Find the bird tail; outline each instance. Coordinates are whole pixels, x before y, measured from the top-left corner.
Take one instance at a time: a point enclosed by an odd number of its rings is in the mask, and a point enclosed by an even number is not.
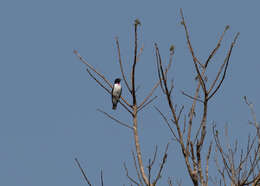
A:
[[[117,106],[117,102],[115,105],[114,103],[112,109],[115,110],[116,110]]]

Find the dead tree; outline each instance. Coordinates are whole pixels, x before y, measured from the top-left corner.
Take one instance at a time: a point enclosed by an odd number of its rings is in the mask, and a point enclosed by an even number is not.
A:
[[[171,115],[170,120],[156,107],[157,110],[163,118],[169,129],[173,137],[178,143],[181,149],[190,178],[195,186],[200,185],[204,186],[208,185],[209,176],[208,172],[210,155],[211,155],[212,141],[207,148],[207,155],[202,154],[202,149],[205,142],[205,138],[207,131],[207,126],[208,104],[221,87],[226,75],[232,50],[238,37],[239,33],[236,34],[232,43],[231,44],[223,63],[221,65],[213,82],[209,83],[206,77],[206,72],[208,65],[210,65],[212,59],[221,45],[222,40],[226,32],[230,28],[227,25],[216,45],[203,64],[196,56],[192,46],[187,26],[183,14],[182,10],[180,11],[181,19],[181,24],[183,25],[189,50],[191,54],[193,62],[197,75],[198,82],[197,87],[193,96],[184,92],[182,92],[184,96],[193,100],[190,110],[188,114],[182,114],[185,106],[181,106],[179,110],[174,106],[175,102],[173,98],[173,82],[169,86],[167,74],[167,68],[164,69],[159,49],[157,44],[155,44],[156,57],[159,81],[161,89],[167,100]],[[203,105],[200,118],[200,123],[198,128],[195,127],[194,116],[197,102]],[[174,47],[171,47],[170,52],[170,60],[171,62],[174,52]],[[201,90],[203,94],[203,99],[198,97]],[[187,121],[189,125],[185,125]],[[206,165],[206,167],[202,167],[202,165]]]
[[[165,151],[158,170],[156,175],[152,176],[155,178],[152,178],[151,171],[152,168],[156,159],[157,150],[155,151],[153,160],[149,160],[148,168],[146,172],[143,160],[142,153],[142,149],[140,146],[138,128],[138,117],[141,110],[142,110],[154,100],[156,99],[156,96],[153,97],[153,93],[159,85],[159,80],[153,87],[148,95],[141,101],[137,101],[135,70],[136,72],[136,65],[139,61],[139,57],[144,49],[138,47],[138,29],[141,25],[139,20],[135,20],[134,27],[134,36],[135,34],[134,43],[134,57],[131,70],[130,82],[124,72],[123,63],[121,56],[119,42],[118,38],[116,38],[116,43],[118,54],[118,59],[121,72],[123,80],[127,88],[127,90],[131,98],[130,102],[125,98],[121,96],[120,103],[123,107],[125,111],[129,113],[132,118],[132,121],[127,123],[119,120],[114,117],[110,114],[100,109],[97,110],[104,114],[111,119],[122,126],[126,127],[133,132],[133,138],[135,146],[135,151],[132,151],[132,154],[138,180],[136,180],[130,176],[126,165],[124,163],[124,168],[126,173],[126,177],[129,179],[132,184],[139,185],[155,186],[162,175],[162,171],[166,162],[167,157],[168,143],[166,146]],[[74,53],[79,59],[82,63],[86,65],[87,71],[92,78],[109,94],[111,94],[112,85],[105,76],[96,69],[91,65],[75,50]],[[90,183],[85,174],[78,161],[76,161],[86,181],[90,186]],[[168,70],[168,67],[163,74],[166,75]]]

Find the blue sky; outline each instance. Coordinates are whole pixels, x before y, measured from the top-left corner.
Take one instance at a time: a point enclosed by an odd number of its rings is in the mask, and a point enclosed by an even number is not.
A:
[[[84,67],[72,52],[74,48],[111,81],[120,75],[114,38],[118,35],[125,68],[129,66],[133,59],[133,21],[137,18],[141,20],[140,43],[144,43],[144,51],[137,66],[137,83],[140,87],[138,101],[144,97],[156,81],[155,57],[153,43],[158,42],[163,59],[167,61],[169,46],[174,43],[176,50],[173,67],[170,72],[170,77],[174,78],[175,86],[174,98],[177,104],[190,104],[189,100],[180,94],[181,89],[191,93],[195,85],[192,59],[187,47],[183,28],[180,24],[179,8],[183,9],[194,49],[199,59],[204,60],[215,45],[226,24],[231,26],[225,37],[222,48],[215,59],[220,64],[236,32],[241,33],[232,54],[227,76],[222,88],[210,104],[208,123],[215,121],[220,129],[228,122],[231,129],[231,138],[238,137],[245,140],[250,128],[247,123],[251,118],[247,107],[241,99],[245,94],[255,105],[256,112],[259,116],[260,101],[259,97],[260,89],[258,83],[260,66],[258,57],[260,40],[259,11],[259,1],[253,1],[180,1],[169,0],[161,1],[125,1],[113,0],[107,1],[75,0],[58,1],[2,0],[0,4],[0,65],[1,98],[0,111],[0,185],[44,186],[49,185],[85,185],[84,181],[73,159],[78,157],[85,169],[87,174],[94,185],[99,184],[99,174],[102,167],[106,185],[119,185],[128,184],[123,168],[123,162],[126,162],[133,176],[134,172],[130,151],[134,148],[132,134],[129,130],[118,125],[95,110],[101,108],[126,122],[131,121],[120,105],[114,113],[111,109],[110,96],[101,89],[88,75]],[[185,169],[178,145],[171,141],[170,134],[162,120],[151,105],[143,113],[140,118],[140,137],[145,163],[154,150],[155,144],[159,145],[159,152],[163,151],[167,142],[171,142],[166,177],[170,176],[175,179],[182,179],[183,184],[190,184]],[[161,97],[152,104],[159,106],[164,112],[168,110],[159,88],[155,94]],[[165,180],[162,180],[159,185],[165,185]],[[122,94],[127,97],[126,90]]]

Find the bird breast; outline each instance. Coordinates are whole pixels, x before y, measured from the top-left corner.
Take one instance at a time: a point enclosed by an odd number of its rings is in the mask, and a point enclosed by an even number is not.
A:
[[[120,95],[121,89],[121,85],[119,84],[115,84],[114,87],[114,94],[113,92],[114,96],[115,96],[119,97]]]

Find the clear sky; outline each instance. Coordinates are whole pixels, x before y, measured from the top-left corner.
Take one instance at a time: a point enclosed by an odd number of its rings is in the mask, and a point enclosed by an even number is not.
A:
[[[127,1],[111,0],[107,1],[75,0],[1,0],[0,5],[0,101],[0,185],[10,186],[85,185],[80,172],[73,159],[77,156],[94,186],[99,184],[100,168],[103,168],[105,185],[119,185],[128,184],[123,167],[123,162],[127,163],[131,175],[135,175],[130,152],[134,148],[132,132],[120,126],[95,110],[100,108],[127,123],[130,118],[119,104],[117,111],[112,111],[110,96],[89,77],[84,67],[72,52],[74,48],[111,81],[121,76],[117,58],[114,38],[118,35],[125,67],[133,62],[133,21],[137,18],[141,20],[140,42],[144,44],[144,52],[137,66],[137,83],[141,88],[138,93],[138,101],[143,98],[156,81],[155,57],[153,43],[158,42],[164,60],[167,60],[170,44],[175,44],[176,52],[170,76],[175,82],[174,98],[178,104],[189,104],[191,101],[179,94],[182,89],[192,94],[195,83],[191,56],[186,45],[184,30],[180,23],[179,9],[182,8],[190,31],[191,40],[197,56],[202,62],[216,45],[217,40],[227,24],[231,26],[225,37],[222,48],[215,59],[220,64],[236,32],[241,33],[232,54],[227,76],[222,88],[209,105],[209,126],[214,120],[220,129],[228,122],[231,129],[231,136],[245,140],[250,127],[246,124],[251,118],[247,107],[241,99],[245,95],[255,103],[256,113],[260,116],[259,59],[260,28],[259,23],[259,1],[226,0],[210,1],[185,1],[169,0],[161,1],[155,0],[145,1],[135,0]],[[160,97],[142,113],[140,120],[140,137],[145,164],[153,151],[156,143],[159,145],[159,153],[163,151],[167,142],[171,141],[166,177],[170,176],[174,179],[181,179],[184,185],[191,183],[187,176],[178,145],[171,140],[170,133],[152,105],[158,105],[163,111],[167,112],[165,101],[159,89],[154,93]],[[123,83],[123,95],[126,96],[126,88]],[[210,139],[211,130],[209,130],[207,139]],[[165,179],[158,184],[165,185]]]

